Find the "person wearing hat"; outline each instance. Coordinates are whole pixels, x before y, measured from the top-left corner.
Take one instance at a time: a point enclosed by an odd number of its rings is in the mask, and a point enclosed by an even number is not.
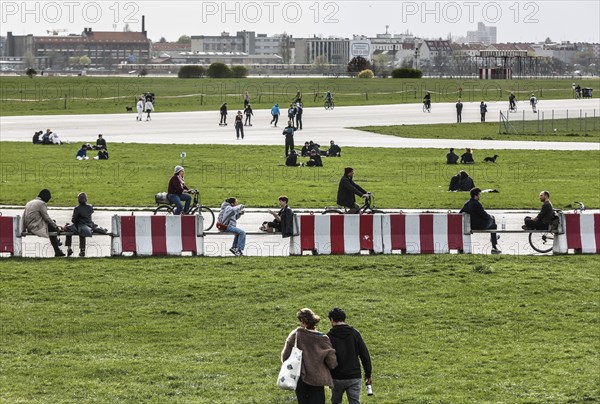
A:
[[[28,202],[25,207],[21,223],[21,227],[28,232],[36,235],[40,237],[49,238],[55,253],[55,257],[62,257],[66,255],[60,250],[58,237],[55,235],[50,236],[49,233],[55,233],[58,231],[58,227],[48,214],[47,208],[47,204],[51,198],[51,192],[47,189],[43,189],[34,200]]]
[[[79,245],[80,251],[79,256],[84,258],[86,247],[86,237],[92,237],[92,234],[98,226],[93,222],[92,217],[94,210],[92,205],[87,204],[88,199],[86,193],[83,192],[78,194],[78,206],[74,207],[72,218],[72,224],[67,225],[65,229],[70,232],[79,236]],[[71,248],[72,242],[72,235],[67,235],[65,245],[67,248],[67,256],[71,256],[74,252]]]
[[[184,182],[184,168],[181,166],[175,166],[174,173],[168,184],[168,198],[171,203],[175,205],[174,215],[180,215],[181,213],[188,214],[190,205],[192,198],[188,193],[189,189]],[[185,201],[185,206],[181,203]]]
[[[344,174],[340,181],[338,188],[337,200],[337,204],[345,207],[348,209],[348,213],[359,213],[360,207],[355,201],[355,194],[366,199],[371,194],[365,190],[353,181],[353,177],[354,171],[352,167],[346,167],[344,170]]]

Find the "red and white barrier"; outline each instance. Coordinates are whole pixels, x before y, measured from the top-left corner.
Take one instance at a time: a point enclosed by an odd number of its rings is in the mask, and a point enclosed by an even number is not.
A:
[[[415,214],[395,214],[383,216],[383,237],[384,253],[389,254],[393,251],[398,251],[408,254],[435,254],[448,253],[452,250],[463,253],[471,253],[471,235],[464,231],[464,222],[465,218],[463,214],[428,214],[419,213]]]
[[[600,254],[600,213],[589,214],[563,213],[561,220],[564,227],[564,232],[558,236],[554,243],[553,252],[559,254],[566,254],[571,250],[576,253]]]
[[[22,255],[22,243],[20,225],[21,220],[20,216],[13,217],[0,215],[0,253],[4,254],[6,253],[18,257]]]
[[[112,225],[114,235],[112,243],[112,255],[119,255],[128,252],[141,256],[152,256],[181,255],[183,251],[190,252],[194,255],[204,255],[204,241],[202,217],[198,215],[179,215],[177,216],[113,216]]]
[[[290,255],[301,255],[303,251],[310,251],[320,254],[358,254],[361,250],[383,253],[383,248],[381,230],[381,223],[383,215],[298,215],[294,223],[294,233],[300,236],[293,236],[290,245]]]

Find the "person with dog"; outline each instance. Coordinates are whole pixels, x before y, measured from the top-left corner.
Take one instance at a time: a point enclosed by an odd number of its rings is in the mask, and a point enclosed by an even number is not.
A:
[[[185,172],[184,167],[177,165],[174,170],[174,173],[169,182],[168,185],[167,197],[170,203],[175,204],[175,209],[173,213],[175,215],[188,214],[192,198],[188,193],[189,189],[186,185],[184,179]],[[185,201],[185,207],[183,204]]]
[[[471,199],[466,202],[459,213],[466,213],[470,215],[471,225],[471,229],[476,230],[497,230],[497,225],[494,216],[489,215],[484,209],[480,202],[481,190],[480,188],[474,188],[470,190]],[[497,233],[490,233],[492,247],[491,254],[500,254],[501,252],[497,244]]]
[[[341,308],[334,308],[327,314],[332,327],[327,334],[331,341],[333,348],[335,349],[338,366],[331,370],[333,381],[333,386],[331,398],[332,404],[342,404],[343,394],[346,393],[349,403],[360,403],[360,396],[362,384],[361,371],[361,363],[364,370],[366,384],[371,386],[372,378],[372,367],[370,355],[367,347],[359,331],[346,323],[346,313]]]
[[[550,200],[550,193],[547,191],[541,191],[539,195],[539,199],[542,204],[541,210],[538,215],[534,218],[528,216],[524,218],[524,224],[521,229],[528,230],[548,230],[551,225],[555,215],[554,211],[553,206]]]
[[[238,204],[237,198],[231,197],[224,201],[221,206],[217,221],[217,227],[220,231],[234,233],[235,235],[232,246],[229,251],[236,256],[244,256],[243,251],[245,247],[246,234],[245,231],[237,227],[237,221],[244,213],[245,206],[241,204]]]
[[[260,228],[260,230],[268,233],[273,233],[277,232],[281,233],[283,238],[291,237],[293,233],[293,213],[288,204],[289,200],[287,196],[280,196],[278,199],[278,203],[280,207],[278,214],[269,209],[268,212],[274,217],[273,221],[265,221]]]
[[[21,221],[21,228],[28,232],[44,238],[49,238],[56,257],[64,257],[65,255],[59,247],[60,243],[57,235],[49,235],[49,233],[56,233],[61,229],[56,224],[54,220],[50,218],[47,208],[47,204],[51,198],[51,192],[47,189],[42,189],[34,200],[28,202],[25,207]]]
[[[348,209],[347,213],[352,214],[359,213],[360,207],[355,200],[355,194],[365,199],[369,197],[370,193],[361,187],[353,181],[354,170],[351,166],[344,169],[344,174],[341,179],[338,186],[337,200],[337,204]]]
[[[308,308],[302,308],[296,315],[300,325],[289,333],[281,354],[282,363],[290,357],[292,349],[296,344],[302,352],[301,374],[295,391],[298,404],[325,404],[325,395],[324,386],[333,387],[333,379],[330,371],[338,365],[335,351],[328,336],[318,331],[317,326],[321,318]]]

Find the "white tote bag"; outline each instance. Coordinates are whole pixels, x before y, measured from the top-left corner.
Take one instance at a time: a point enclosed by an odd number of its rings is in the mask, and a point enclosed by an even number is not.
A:
[[[277,382],[277,385],[284,390],[295,390],[301,374],[302,350],[297,348],[297,334],[296,332],[294,346],[288,359],[283,362],[281,368]]]

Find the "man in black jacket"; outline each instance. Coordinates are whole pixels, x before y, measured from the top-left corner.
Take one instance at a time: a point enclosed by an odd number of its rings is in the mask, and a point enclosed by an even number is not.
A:
[[[338,187],[337,200],[337,204],[345,207],[350,210],[346,213],[356,213],[360,210],[360,206],[355,201],[355,194],[366,199],[370,194],[353,181],[353,177],[354,171],[352,167],[346,167],[344,170],[344,175],[341,179]]]
[[[277,199],[281,210],[277,213],[271,210],[267,211],[275,218],[272,222],[265,221],[259,229],[268,233],[281,232],[283,239],[293,235],[293,212],[288,204],[289,200],[287,196],[281,196]]]
[[[470,192],[471,199],[465,203],[463,207],[460,211],[460,213],[466,213],[470,214],[471,225],[471,229],[476,230],[493,230],[497,229],[495,218],[487,213],[479,201],[481,193],[481,189],[477,188],[473,188]],[[497,247],[497,237],[496,233],[491,233],[491,239],[492,247],[491,254],[500,254],[501,252]]]
[[[525,224],[521,227],[525,230],[548,230],[549,226],[550,226],[555,215],[552,204],[550,200],[550,195],[548,191],[542,191],[539,195],[539,199],[543,204],[540,213],[534,218],[529,217],[525,217]]]
[[[294,150],[294,134],[297,129],[297,128],[293,126],[293,122],[292,120],[288,120],[288,124],[287,125],[284,129],[282,133],[285,137],[285,156],[288,157],[290,152]]]
[[[367,385],[371,385],[372,368],[370,356],[366,345],[359,331],[345,323],[346,315],[342,309],[334,308],[328,313],[332,328],[327,334],[336,352],[338,366],[331,371],[334,385],[331,398],[332,404],[341,404],[344,392],[346,392],[349,403],[359,403],[362,383],[360,362],[365,372],[365,380]]]

